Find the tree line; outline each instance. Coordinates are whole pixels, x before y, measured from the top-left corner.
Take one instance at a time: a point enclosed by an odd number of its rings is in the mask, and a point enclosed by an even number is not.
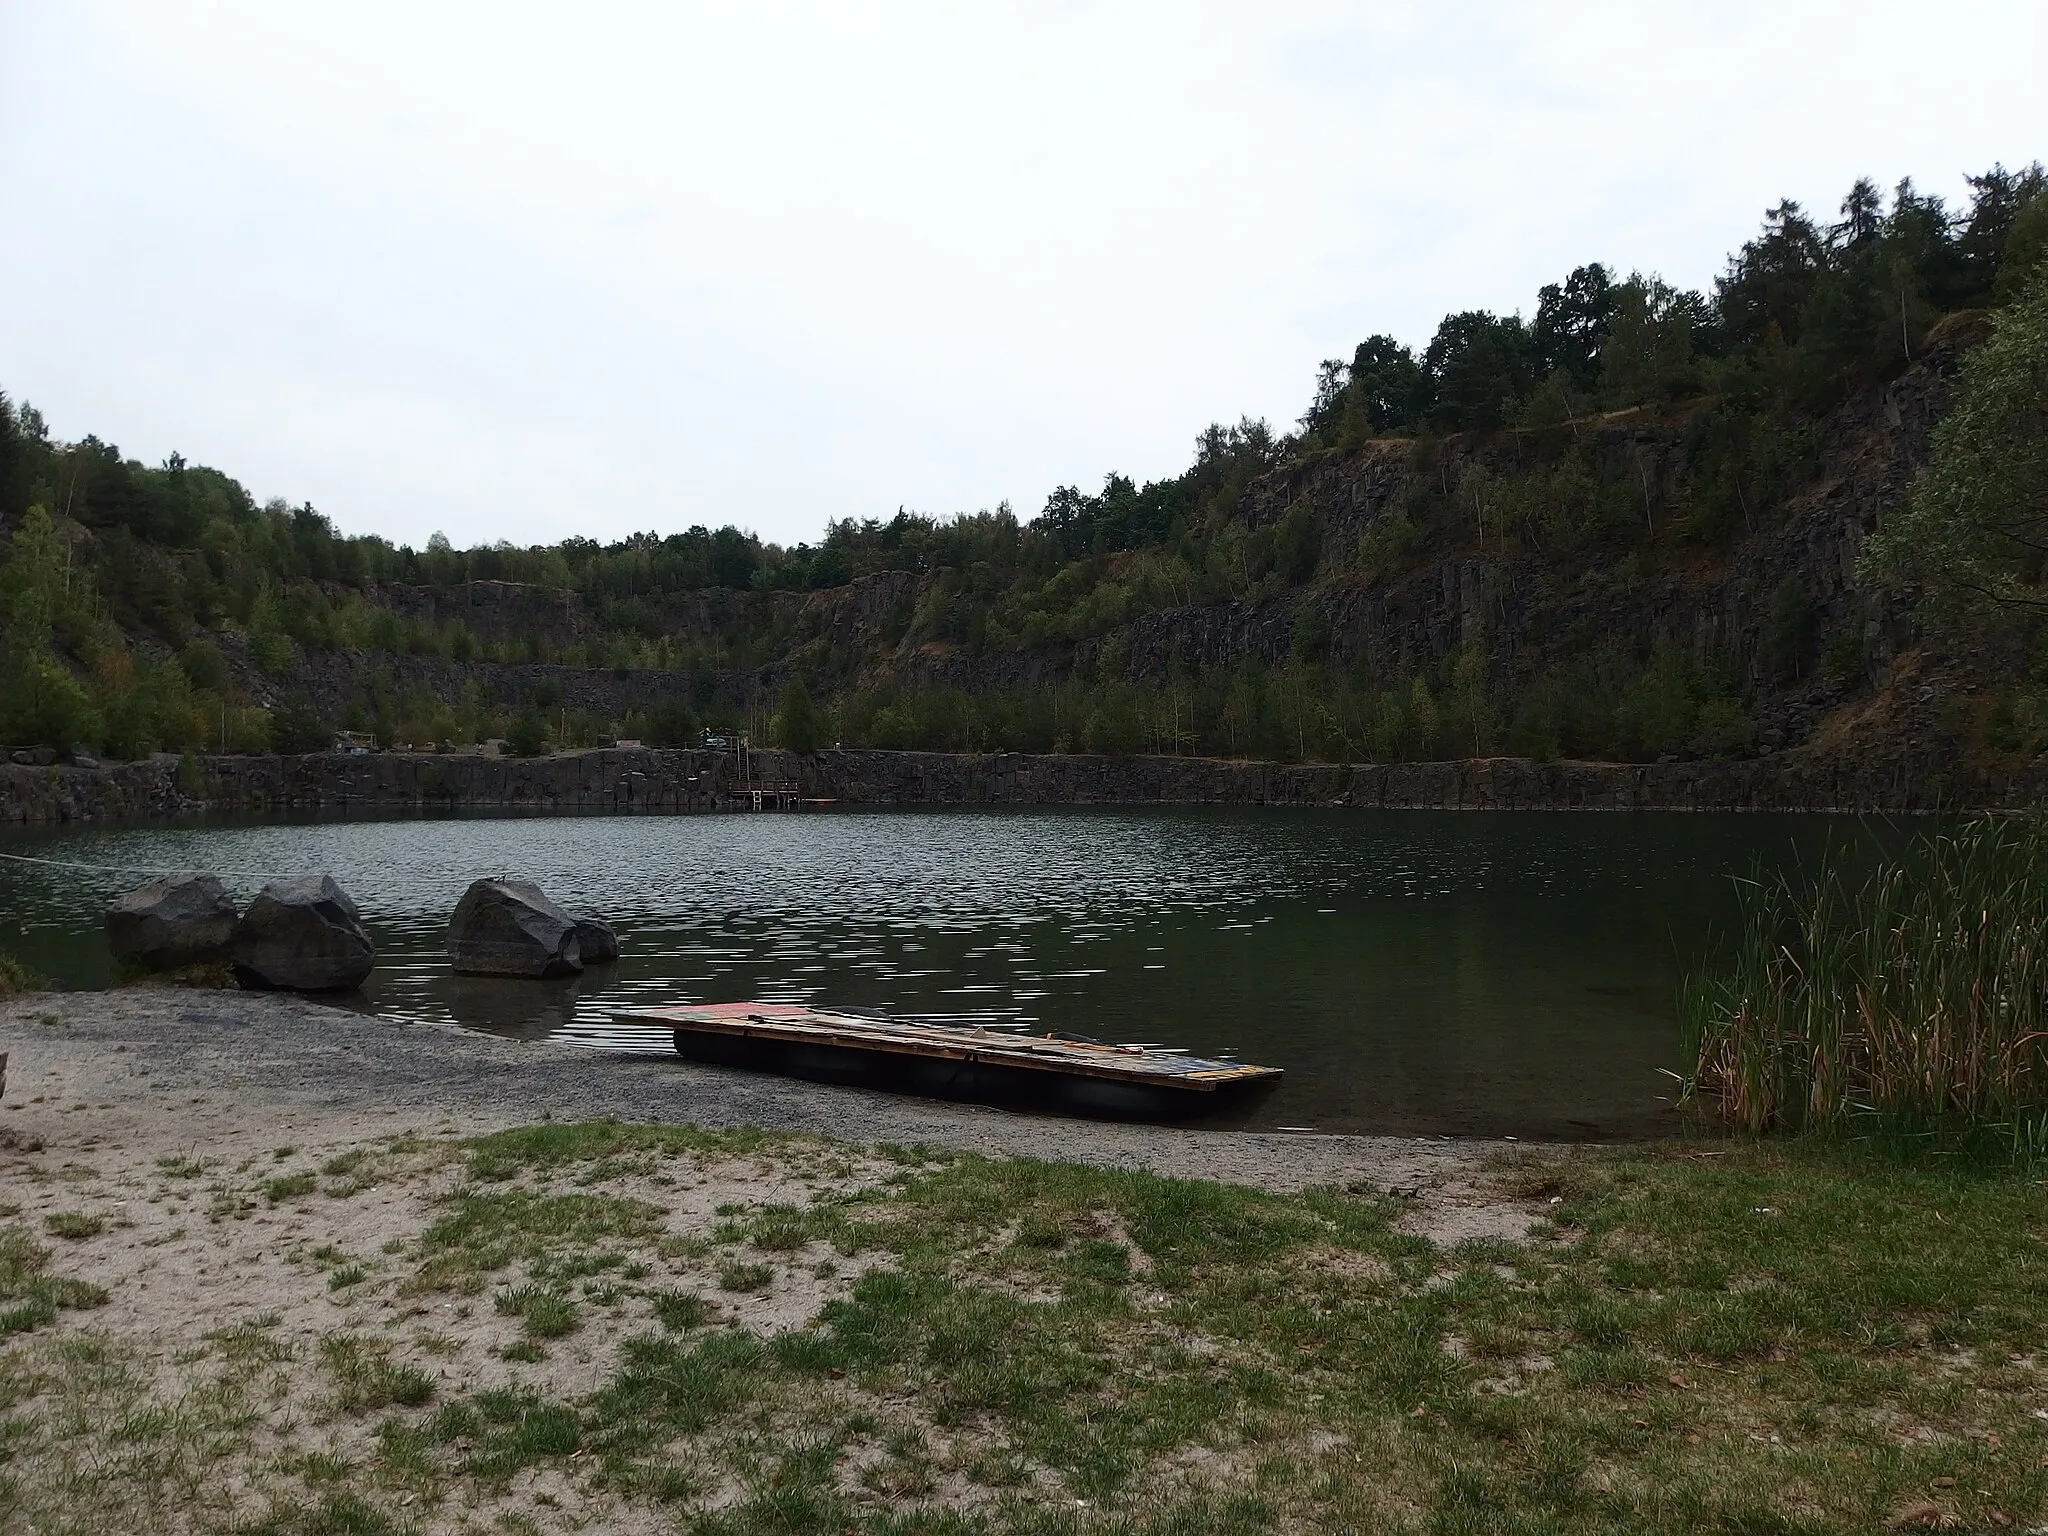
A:
[[[2037,166],[1970,177],[1967,206],[1859,180],[1831,220],[1781,202],[1705,294],[1592,262],[1539,289],[1532,317],[1457,312],[1418,351],[1382,334],[1323,364],[1295,432],[1249,419],[1204,430],[1183,473],[1144,485],[1112,472],[1096,491],[1057,487],[1035,517],[995,511],[830,520],[816,544],[776,545],[732,525],[537,546],[456,548],[438,534],[421,549],[341,532],[311,504],[259,503],[236,480],[178,457],[146,467],[94,437],[59,443],[35,408],[0,397],[0,523],[10,535],[0,577],[0,742],[87,746],[112,753],[310,743],[341,723],[418,743],[508,731],[564,744],[617,732],[675,739],[713,724],[767,728],[797,708],[793,696],[720,704],[715,674],[796,670],[812,732],[873,744],[1195,750],[1351,757],[1476,750],[1490,740],[1564,751],[1639,754],[1682,739],[1742,749],[1740,680],[1671,682],[1672,666],[1642,650],[1603,655],[1599,687],[1549,674],[1509,678],[1485,658],[1410,657],[1390,676],[1336,663],[1311,632],[1283,658],[1174,677],[1108,676],[1093,661],[1138,617],[1174,608],[1269,603],[1324,580],[1386,580],[1458,529],[1545,557],[1609,545],[1617,558],[1652,535],[1716,542],[1752,527],[1814,470],[1817,420],[1848,392],[1908,365],[1940,316],[1969,308],[2017,315],[2048,250],[2048,176]],[[312,717],[289,689],[307,652],[663,671],[689,680],[663,718],[577,719],[559,701],[422,696],[369,666],[341,720]],[[1352,540],[1303,502],[1264,522],[1245,516],[1249,491],[1266,476],[1389,439],[1412,439],[1411,464],[1446,469],[1412,476],[1401,502]],[[1051,654],[1046,685],[960,697],[894,680],[890,657],[933,646],[945,652]],[[1672,407],[1683,469],[1655,488],[1603,457],[1585,423]],[[420,596],[491,582],[564,595],[563,624],[479,628]],[[816,612],[777,597],[893,574],[905,580],[866,634],[823,635]],[[1900,517],[1884,570],[1920,573],[1969,494],[1949,476],[1947,521]],[[2030,580],[2023,532],[1978,537],[1979,584]],[[1527,442],[1510,472],[1443,452],[1462,435],[1508,432]],[[1645,689],[1687,699],[1684,730],[1635,697]],[[1996,419],[2007,439],[2039,440],[2025,406]],[[679,603],[724,593],[714,619],[685,621]],[[2025,326],[2007,326],[2004,349],[2029,365]],[[1981,460],[2026,495],[2028,470]],[[1596,724],[1574,700],[1607,699]]]

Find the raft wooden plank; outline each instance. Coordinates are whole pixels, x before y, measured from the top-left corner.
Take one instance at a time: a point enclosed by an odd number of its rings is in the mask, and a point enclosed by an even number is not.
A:
[[[1282,1076],[1281,1068],[1229,1064],[1190,1056],[1153,1056],[1134,1048],[1093,1045],[1020,1036],[996,1036],[955,1026],[902,1024],[787,1005],[718,1004],[661,1006],[614,1012],[618,1024],[835,1046],[854,1050],[991,1063],[1056,1074],[1082,1075],[1207,1093],[1223,1083]]]
[[[1202,1060],[1179,1053],[1149,1054],[1139,1048],[1086,1043],[945,1025],[903,1022],[794,1005],[720,1004],[712,1005],[664,1005],[640,1010],[654,1023],[687,1022],[701,1028],[726,1029],[741,1026],[766,1026],[798,1031],[829,1030],[879,1042],[891,1040],[910,1042],[953,1041],[966,1048],[1024,1051],[1065,1060],[1111,1057],[1154,1062]],[[621,1013],[620,1022],[634,1022]]]
[[[668,1005],[614,1014],[619,1023],[686,1024],[719,1032],[752,1033],[763,1027],[792,1033],[845,1035],[880,1044],[891,1041],[922,1044],[946,1040],[967,1049],[1031,1053],[1056,1059],[1097,1061],[1106,1057],[1135,1062],[1149,1062],[1156,1068],[1175,1061],[1212,1063],[1178,1053],[1149,1054],[1137,1048],[1108,1046],[966,1029],[955,1026],[900,1023],[816,1010],[779,1011],[735,1005]]]
[[[1055,1055],[993,1043],[971,1045],[892,1034],[832,1030],[779,1021],[751,1024],[685,1018],[644,1022],[747,1037],[839,1046],[882,1054],[915,1055],[954,1060],[980,1061],[1054,1073],[1091,1076],[1187,1088],[1197,1091],[1212,1089],[1218,1079],[1276,1075],[1279,1069],[1259,1068],[1226,1069],[1203,1079],[1189,1074],[1123,1062]],[[615,1016],[618,1022],[635,1022],[622,1016]]]
[[[669,1027],[691,1027],[710,1032],[797,1039],[917,1053],[1011,1059],[1026,1056],[1071,1067],[1113,1067],[1151,1077],[1194,1075],[1171,1064],[1180,1061],[1196,1062],[1199,1058],[1151,1058],[1141,1052],[1089,1047],[1022,1037],[1011,1038],[933,1027],[875,1027],[864,1024],[820,1023],[813,1019],[751,1015],[741,1019],[707,1018],[682,1009],[670,1014],[665,1010],[643,1019],[614,1015],[622,1023],[642,1022]],[[1227,1074],[1246,1070],[1222,1067]],[[1210,1069],[1212,1064],[1204,1062],[1197,1071]]]

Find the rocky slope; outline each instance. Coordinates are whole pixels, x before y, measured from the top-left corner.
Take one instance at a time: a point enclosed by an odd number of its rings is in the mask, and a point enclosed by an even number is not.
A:
[[[1863,539],[1906,490],[1945,402],[1957,356],[1984,333],[1982,318],[1960,315],[1935,330],[1910,368],[1845,400],[1801,439],[1784,488],[1767,498],[1735,489],[1737,526],[1709,527],[1711,466],[1701,440],[1706,401],[1615,414],[1541,432],[1473,433],[1429,443],[1392,439],[1302,455],[1252,482],[1223,538],[1256,537],[1303,510],[1315,520],[1324,554],[1313,580],[1233,582],[1220,600],[1138,604],[1118,622],[1030,645],[976,646],[902,625],[902,617],[941,604],[958,581],[951,571],[881,573],[818,591],[708,591],[668,600],[649,621],[710,661],[689,669],[512,665],[345,651],[308,651],[288,683],[337,716],[373,673],[387,688],[454,697],[466,686],[505,709],[537,696],[614,721],[680,692],[762,727],[780,681],[796,672],[832,694],[893,682],[976,691],[1106,677],[1136,684],[1299,658],[1305,629],[1324,663],[1396,689],[1417,672],[1441,678],[1458,655],[1477,655],[1496,701],[1502,747],[1519,699],[1571,689],[1574,668],[1604,658],[1618,674],[1661,652],[1720,669],[1740,696],[1743,719],[1720,743],[1675,742],[1669,756],[1745,756],[1805,745],[1824,755],[1951,758],[1999,778],[2025,769],[2031,745],[1985,727],[2025,660],[2026,634],[1976,635],[1965,645],[1925,633],[1909,600],[1861,585],[1856,568]],[[575,598],[493,581],[448,588],[386,588],[380,596],[402,612],[465,623],[481,638],[535,633],[566,641],[600,634],[600,617]],[[1133,581],[1152,551],[1099,557],[1098,582]]]

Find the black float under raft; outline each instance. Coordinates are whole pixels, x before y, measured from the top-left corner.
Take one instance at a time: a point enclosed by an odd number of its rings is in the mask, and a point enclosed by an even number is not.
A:
[[[743,1003],[659,1006],[619,1011],[611,1016],[619,1027],[670,1029],[677,1053],[694,1061],[775,1072],[816,1081],[856,1084],[930,1096],[986,1102],[1031,1104],[1072,1113],[1144,1119],[1208,1117],[1231,1114],[1277,1084],[1282,1070],[1143,1047],[1108,1045],[1077,1038],[906,1021],[787,1003]]]

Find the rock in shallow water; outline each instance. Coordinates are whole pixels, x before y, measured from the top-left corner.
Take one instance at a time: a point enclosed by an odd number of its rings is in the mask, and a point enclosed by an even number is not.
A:
[[[581,961],[585,965],[615,962],[619,957],[619,943],[615,932],[610,925],[598,919],[585,918],[576,920],[575,927]]]
[[[359,921],[355,904],[330,876],[318,875],[273,882],[263,888],[235,930],[232,958],[237,979],[245,986],[291,991],[336,991],[358,987],[371,971],[375,952]]]
[[[474,881],[451,916],[446,943],[453,969],[460,974],[544,978],[572,974],[582,969],[582,956],[577,937],[577,921],[546,896],[534,882],[504,878]]]
[[[104,920],[109,947],[117,958],[132,960],[156,971],[220,961],[229,955],[237,923],[235,907],[219,877],[211,874],[180,874],[153,881],[116,898],[106,909]]]

